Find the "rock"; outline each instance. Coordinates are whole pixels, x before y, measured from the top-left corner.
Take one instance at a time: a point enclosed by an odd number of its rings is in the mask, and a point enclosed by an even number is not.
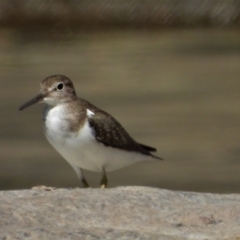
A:
[[[119,239],[168,239],[172,240],[191,239],[223,239],[228,240],[240,239],[240,194],[212,194],[188,192],[181,192],[145,187],[122,187],[102,190],[100,189],[58,189],[41,187],[28,190],[4,191],[0,192],[0,239],[8,240],[13,239]]]

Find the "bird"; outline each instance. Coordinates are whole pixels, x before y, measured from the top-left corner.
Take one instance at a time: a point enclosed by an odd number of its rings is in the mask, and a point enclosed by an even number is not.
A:
[[[164,160],[152,154],[156,149],[152,147],[139,143],[132,138],[122,126],[114,117],[87,101],[77,96],[73,83],[69,78],[63,75],[51,75],[40,82],[40,93],[32,99],[21,106],[18,110],[22,110],[36,103],[45,103],[45,107],[43,111],[44,133],[48,141],[53,147],[72,167],[76,173],[84,188],[88,188],[89,184],[84,176],[83,170],[87,170],[102,173],[100,188],[107,188],[108,182],[106,173],[117,170],[132,164],[143,161]]]

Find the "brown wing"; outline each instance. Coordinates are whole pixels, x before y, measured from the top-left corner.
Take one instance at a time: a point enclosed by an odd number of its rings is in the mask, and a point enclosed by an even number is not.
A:
[[[116,120],[109,116],[106,116],[103,120],[103,117],[99,118],[95,115],[89,119],[90,126],[94,129],[96,139],[100,142],[107,146],[111,146],[112,147],[122,149],[129,151],[134,151],[139,152],[146,155],[150,155],[150,153],[134,141],[123,128]]]
[[[137,143],[126,131],[117,120],[107,113],[96,107],[90,103],[82,99],[79,99],[83,105],[84,104],[87,109],[91,110],[95,114],[88,118],[90,125],[94,131],[96,140],[102,143],[106,146],[121,149],[128,151],[138,152],[146,155],[154,157],[154,158],[162,160],[162,158],[153,155],[149,152],[156,151],[156,149],[142,144]]]
[[[130,151],[138,152],[143,154],[152,156],[158,159],[162,159],[161,158],[153,156],[150,152],[152,151],[156,151],[156,149],[142,144],[137,143],[126,131],[117,120],[107,113],[97,108],[91,104],[89,102],[85,101],[86,107],[94,113],[95,114],[88,118],[90,125],[94,130],[96,140],[102,143],[106,146],[125,150]]]

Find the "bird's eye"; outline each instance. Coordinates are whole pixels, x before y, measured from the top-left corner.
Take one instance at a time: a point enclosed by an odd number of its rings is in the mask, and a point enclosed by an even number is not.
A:
[[[58,83],[57,88],[58,91],[60,91],[64,88],[64,84],[62,83]]]

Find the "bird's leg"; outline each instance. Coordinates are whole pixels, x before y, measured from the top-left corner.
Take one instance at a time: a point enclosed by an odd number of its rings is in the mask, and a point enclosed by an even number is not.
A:
[[[102,170],[102,177],[100,185],[101,183],[101,189],[107,188],[108,181],[104,167]]]
[[[84,176],[82,176],[81,181],[84,189],[85,188],[90,188],[90,187],[86,180]]]
[[[72,166],[78,177],[81,181],[83,188],[90,188],[90,187],[85,178],[83,174],[83,173],[82,169],[74,165],[70,164]]]

